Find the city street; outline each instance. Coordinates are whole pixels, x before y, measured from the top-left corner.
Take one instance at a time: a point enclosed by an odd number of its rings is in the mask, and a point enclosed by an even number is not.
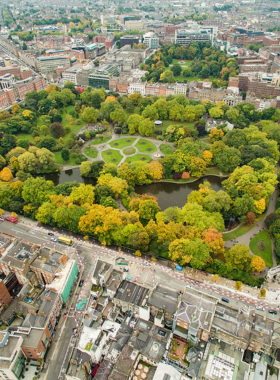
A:
[[[236,290],[215,284],[206,276],[203,282],[201,273],[189,272],[189,278],[181,272],[174,271],[157,263],[148,263],[147,260],[119,252],[116,252],[103,247],[96,246],[89,242],[82,241],[74,238],[74,242],[72,248],[56,242],[51,242],[47,230],[32,224],[23,223],[13,224],[5,221],[0,223],[0,231],[10,235],[18,237],[39,245],[47,245],[56,248],[61,251],[67,251],[74,248],[81,270],[80,276],[75,284],[75,287],[63,313],[67,311],[67,315],[61,316],[53,342],[47,354],[46,358],[45,366],[40,376],[47,380],[50,374],[54,379],[64,379],[64,374],[67,369],[68,363],[75,345],[76,337],[72,334],[75,327],[81,326],[83,318],[83,312],[77,311],[77,306],[80,301],[89,300],[89,296],[91,287],[91,277],[94,264],[97,258],[101,259],[115,265],[115,258],[122,257],[130,261],[129,270],[126,274],[139,284],[153,287],[156,283],[179,291],[184,291],[185,287],[189,288],[196,289],[208,295],[219,298],[226,297],[231,301],[226,305],[235,308],[249,308],[254,309],[258,306],[264,307],[264,311],[257,310],[259,314],[270,316],[268,317],[273,320],[279,320],[279,315],[269,314],[268,309],[278,309],[275,303],[271,304],[260,300],[248,293],[238,292]],[[84,280],[83,286],[79,287],[80,278]],[[54,232],[56,238],[61,234]]]

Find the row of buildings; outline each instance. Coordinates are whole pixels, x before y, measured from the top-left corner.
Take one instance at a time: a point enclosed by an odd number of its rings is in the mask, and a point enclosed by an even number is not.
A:
[[[72,287],[77,278],[78,268],[76,261],[71,252],[67,254],[47,247],[42,247],[0,234],[1,251],[0,256],[0,271],[1,275],[0,284],[0,321],[8,326],[7,330],[0,331],[0,379],[13,380],[21,378],[26,362],[30,361],[39,366],[43,360],[47,350],[51,343],[63,308],[69,298]]]
[[[264,316],[257,314],[254,308],[243,306],[238,309],[222,305],[219,299],[188,288],[180,292],[158,284],[150,287],[126,279],[126,273],[115,265],[97,259],[93,269],[91,295],[84,316],[83,326],[77,340],[66,376],[66,380],[89,380],[94,373],[94,379],[125,380],[142,378],[143,368],[147,367],[148,378],[158,380],[170,379],[174,380],[201,379],[217,380],[223,378],[228,380],[255,379],[266,379],[269,373],[268,366],[280,367],[280,324]],[[259,378],[260,368],[264,374]]]

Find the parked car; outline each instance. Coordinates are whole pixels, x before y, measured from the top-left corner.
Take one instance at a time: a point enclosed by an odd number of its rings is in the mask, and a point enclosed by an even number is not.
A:
[[[230,300],[224,297],[223,296],[221,300],[224,302],[229,303],[230,301]]]
[[[84,283],[84,280],[80,280],[79,285],[79,287],[82,287]]]
[[[258,310],[265,311],[264,307],[260,306],[256,306],[257,311]]]
[[[48,232],[49,237],[50,236],[54,236],[54,233],[50,232]]]
[[[56,242],[57,240],[57,239],[53,237],[52,236],[50,240],[53,242]]]
[[[0,218],[0,221],[3,222],[6,220],[4,218]]]
[[[271,314],[275,314],[276,316],[277,312],[278,311],[271,309],[267,311]]]

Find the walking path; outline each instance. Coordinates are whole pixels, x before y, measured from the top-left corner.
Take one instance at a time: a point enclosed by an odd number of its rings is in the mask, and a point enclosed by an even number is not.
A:
[[[97,145],[92,145],[92,141],[89,141],[84,144],[82,148],[82,153],[87,157],[89,161],[104,160],[102,156],[102,152],[110,149],[111,150],[119,151],[123,157],[119,163],[118,166],[125,162],[129,158],[135,156],[139,154],[146,156],[154,160],[164,156],[160,149],[160,145],[164,144],[169,145],[172,147],[174,146],[173,144],[165,141],[162,141],[147,137],[142,136],[124,135],[119,135],[112,132],[112,138],[108,141],[104,143],[101,143]],[[140,139],[143,139],[153,143],[156,148],[156,152],[149,153],[147,152],[141,152],[136,146]],[[120,139],[131,139],[135,140],[130,145],[123,148],[112,147],[110,144],[112,142],[116,142]],[[98,154],[96,158],[91,158],[85,154],[85,149],[92,146],[97,149]],[[136,151],[132,154],[127,155],[124,151],[132,146]]]

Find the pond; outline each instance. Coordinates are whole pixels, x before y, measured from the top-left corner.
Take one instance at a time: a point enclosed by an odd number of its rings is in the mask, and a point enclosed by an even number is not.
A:
[[[217,191],[222,189],[222,181],[226,179],[218,177],[209,175],[201,178],[194,182],[190,183],[172,183],[166,182],[154,183],[150,185],[135,186],[135,191],[139,194],[145,194],[152,195],[158,198],[158,203],[162,210],[167,208],[176,206],[181,208],[185,205],[187,197],[193,190],[198,190],[200,184],[206,181],[210,182],[212,186],[213,190]]]
[[[173,183],[165,182],[155,183],[150,185],[136,186],[135,191],[139,194],[145,194],[152,195],[158,198],[158,203],[162,210],[167,208],[176,206],[181,207],[185,205],[188,194],[192,191],[198,189],[200,184],[207,180],[207,181],[211,183],[212,187],[215,191],[222,189],[221,183],[225,178],[208,175],[208,176],[203,177],[192,183]],[[81,177],[79,168],[75,168],[57,173],[52,173],[44,175],[44,179],[53,181],[55,185],[67,182],[74,181],[81,183],[96,185],[96,180],[89,178]]]

